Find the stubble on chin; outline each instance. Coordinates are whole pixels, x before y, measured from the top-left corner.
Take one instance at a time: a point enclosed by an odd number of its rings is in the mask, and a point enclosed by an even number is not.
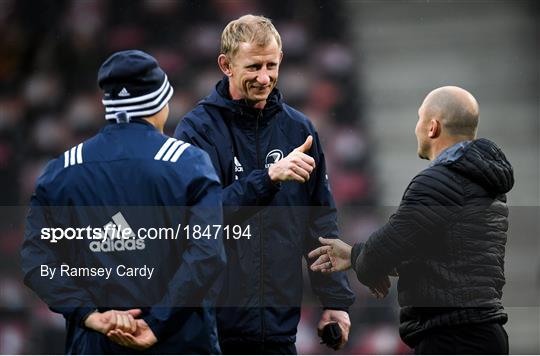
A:
[[[419,151],[418,154],[418,156],[420,159],[427,160],[429,161],[430,159],[427,153],[424,153]]]
[[[422,148],[423,147],[418,147],[417,152],[418,157],[421,159],[425,160],[429,160],[429,157],[427,153],[427,150]]]

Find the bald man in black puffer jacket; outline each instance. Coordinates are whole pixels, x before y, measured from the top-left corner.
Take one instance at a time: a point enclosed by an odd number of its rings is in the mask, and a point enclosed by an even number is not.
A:
[[[469,92],[457,87],[443,87],[430,92],[418,110],[419,120],[415,130],[420,158],[431,160],[430,166],[414,177],[405,192],[397,212],[390,217],[389,222],[372,234],[366,243],[358,243],[352,248],[340,240],[320,239],[323,246],[313,251],[309,257],[318,257],[311,268],[326,273],[354,268],[360,282],[369,287],[376,296],[386,296],[390,284],[388,277],[395,270],[399,276],[398,295],[400,307],[400,333],[403,340],[419,354],[495,354],[508,353],[508,337],[502,326],[508,319],[502,305],[502,289],[505,283],[504,261],[508,224],[508,209],[505,195],[514,185],[513,169],[503,153],[494,143],[486,139],[476,139],[479,111],[477,102]]]

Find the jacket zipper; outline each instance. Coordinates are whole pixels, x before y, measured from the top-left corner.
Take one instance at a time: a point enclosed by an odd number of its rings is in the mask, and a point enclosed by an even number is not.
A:
[[[260,250],[260,308],[261,330],[261,342],[264,343],[265,337],[264,307],[264,246],[262,234],[262,212],[257,213],[258,217],[259,232]],[[256,148],[256,154],[257,168],[261,170],[260,157],[259,128],[259,121],[262,115],[262,111],[261,109],[257,115],[255,128]]]

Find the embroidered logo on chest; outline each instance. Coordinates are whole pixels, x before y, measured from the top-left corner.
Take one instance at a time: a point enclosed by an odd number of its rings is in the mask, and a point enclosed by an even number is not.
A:
[[[278,149],[273,149],[266,155],[265,164],[265,168],[269,168],[272,165],[276,163],[284,157],[282,156],[284,156],[282,151]]]

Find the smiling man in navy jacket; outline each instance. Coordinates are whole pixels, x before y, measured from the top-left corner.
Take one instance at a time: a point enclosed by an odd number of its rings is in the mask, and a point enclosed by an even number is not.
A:
[[[101,66],[98,77],[99,85],[103,90],[107,124],[97,135],[77,145],[49,163],[37,182],[27,219],[24,242],[21,253],[25,283],[54,311],[65,315],[67,329],[66,354],[100,354],[133,353],[133,348],[159,354],[167,353],[208,354],[219,353],[215,314],[212,304],[212,285],[225,265],[225,253],[221,239],[191,239],[183,234],[169,240],[151,239],[149,229],[191,226],[221,225],[222,221],[221,187],[207,153],[187,143],[165,136],[162,130],[169,112],[168,103],[174,91],[154,58],[144,52],[131,50],[115,53]],[[92,236],[110,232],[112,223],[124,231],[139,232],[127,239],[90,239],[88,234],[81,233],[82,239],[58,240],[53,244],[50,233],[44,234],[45,229],[54,228],[72,237],[74,229],[92,228]]]
[[[229,23],[223,31],[218,64],[225,76],[210,94],[185,116],[176,129],[175,137],[199,147],[208,153],[222,181],[225,223],[240,223],[250,228],[251,238],[225,241],[228,262],[225,284],[219,302],[223,307],[218,312],[218,326],[220,342],[224,353],[295,353],[296,330],[300,319],[300,308],[302,297],[302,257],[317,245],[319,235],[331,238],[339,236],[335,207],[327,178],[324,155],[317,133],[307,117],[286,104],[276,86],[282,56],[280,36],[268,18],[247,15]],[[332,322],[338,323],[344,333],[339,347],[346,343],[350,326],[348,308],[355,301],[345,274],[326,276],[310,273],[311,284],[324,309],[319,329]]]

